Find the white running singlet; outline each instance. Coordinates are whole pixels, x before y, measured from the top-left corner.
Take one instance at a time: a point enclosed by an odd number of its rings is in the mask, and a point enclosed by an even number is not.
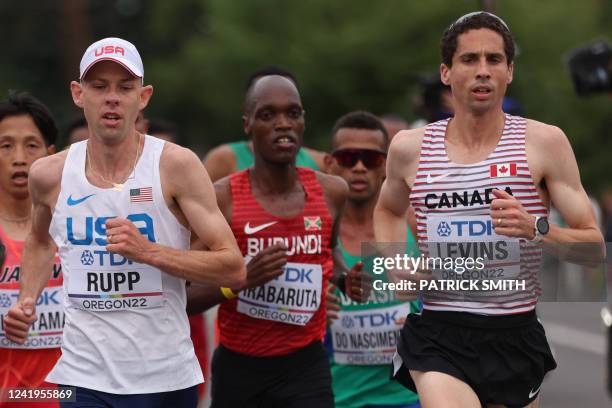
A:
[[[452,162],[447,155],[445,141],[448,119],[427,125],[422,142],[419,164],[410,198],[417,220],[417,237],[421,252],[427,256],[440,259],[460,257],[484,259],[484,268],[469,270],[460,274],[448,269],[441,270],[437,276],[443,280],[471,280],[481,284],[473,290],[428,290],[423,293],[423,304],[425,309],[440,311],[456,311],[490,315],[499,315],[523,313],[534,309],[541,291],[537,275],[541,261],[541,251],[539,247],[523,239],[511,238],[497,235],[490,214],[491,201],[496,197],[491,192],[495,189],[504,190],[519,200],[528,213],[535,216],[546,216],[548,212],[537,191],[529,170],[525,148],[526,119],[506,114],[504,129],[496,147],[484,161],[470,164],[460,164]],[[490,286],[506,283],[521,282],[525,287],[504,286],[502,290],[489,290],[485,284]]]
[[[66,315],[61,358],[46,379],[50,382],[82,387],[115,394],[155,393],[184,389],[203,382],[202,372],[194,352],[187,316],[185,280],[173,276],[151,266],[130,261],[120,255],[106,251],[105,221],[110,218],[121,217],[131,220],[139,231],[152,242],[178,249],[189,249],[191,233],[179,223],[166,205],[162,191],[159,172],[160,158],[165,142],[150,136],[145,136],[143,151],[134,170],[121,191],[100,188],[90,184],[85,175],[87,140],[71,145],[63,169],[60,191],[50,227],[50,233],[58,248],[64,276],[64,304]]]

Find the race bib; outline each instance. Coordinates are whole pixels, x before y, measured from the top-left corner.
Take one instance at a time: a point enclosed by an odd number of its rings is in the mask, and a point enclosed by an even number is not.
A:
[[[396,305],[384,307],[374,307],[358,310],[342,310],[337,320],[334,320],[330,327],[334,351],[334,361],[339,364],[364,365],[381,365],[391,363],[400,336],[399,332],[403,325],[406,317],[410,312],[410,303],[401,303]]]
[[[321,305],[322,293],[322,266],[317,264],[287,263],[283,269],[283,273],[278,277],[263,285],[241,291],[238,296],[237,311],[254,318],[273,321],[302,326],[306,325]]]
[[[520,242],[518,238],[513,238],[496,234],[490,216],[485,215],[477,216],[453,216],[427,217],[427,244],[428,256],[440,260],[437,264],[432,260],[431,268],[436,279],[508,280],[516,278],[520,273]],[[452,268],[447,267],[452,264]]]
[[[62,301],[63,292],[61,286],[44,288],[36,303],[36,311],[37,319],[32,325],[28,336],[25,343],[21,345],[11,342],[5,337],[4,326],[4,318],[11,306],[17,303],[19,296],[19,289],[0,289],[0,348],[29,349],[38,349],[57,348],[61,346],[62,334],[65,320],[65,316]]]
[[[162,306],[164,301],[162,288],[161,271],[150,266],[132,262],[120,255],[101,250],[99,251],[88,249],[84,250],[72,250],[69,259],[70,269],[64,278],[68,283],[68,297],[73,306],[81,309],[96,312],[153,308]]]

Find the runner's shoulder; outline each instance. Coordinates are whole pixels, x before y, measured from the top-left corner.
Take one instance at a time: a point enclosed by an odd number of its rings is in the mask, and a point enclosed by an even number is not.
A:
[[[422,127],[398,132],[391,142],[389,149],[389,155],[399,155],[411,157],[420,153],[421,144],[424,137],[426,127]]]
[[[213,181],[217,180],[236,171],[237,169],[237,159],[234,151],[230,144],[223,144],[210,150],[201,161],[203,163],[210,175]]]
[[[170,171],[174,177],[178,174],[183,174],[184,171],[191,172],[201,166],[201,163],[197,155],[191,150],[185,147],[183,147],[171,142],[165,142],[160,161],[160,169]]]
[[[341,177],[325,173],[318,171],[314,171],[325,195],[328,199],[338,207],[342,205],[346,199],[349,191],[347,182]]]
[[[569,141],[566,135],[559,127],[531,119],[526,119],[527,123],[526,136],[526,143],[549,152],[563,146],[567,145]]]
[[[46,194],[54,190],[59,188],[61,182],[62,174],[67,155],[68,155],[68,150],[64,150],[49,156],[43,157],[35,161],[30,168],[28,177],[31,187],[35,193]]]
[[[203,162],[205,163],[210,160],[224,160],[231,159],[235,160],[235,153],[233,149],[230,144],[222,144],[211,149],[204,157]]]
[[[323,169],[325,166],[324,162],[324,158],[326,154],[325,152],[306,147],[302,147],[302,148],[313,160],[319,168],[319,169]]]

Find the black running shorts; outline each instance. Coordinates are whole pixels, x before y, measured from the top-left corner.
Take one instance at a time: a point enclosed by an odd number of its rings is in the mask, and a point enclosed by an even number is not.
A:
[[[461,312],[443,312],[424,310],[421,315],[409,314],[401,333],[401,340],[397,347],[400,359],[394,359],[394,378],[408,388],[416,392],[416,387],[408,370],[442,372],[457,378],[466,383],[474,390],[482,404],[503,404],[510,408],[523,407],[536,399],[544,377],[547,372],[557,367],[545,336],[544,329],[538,320],[535,311],[516,315],[502,316],[487,316]]]
[[[212,408],[312,408],[334,408],[334,402],[328,358],[321,342],[317,341],[289,355],[270,357],[254,357],[232,351],[221,345],[215,351],[212,362]]]

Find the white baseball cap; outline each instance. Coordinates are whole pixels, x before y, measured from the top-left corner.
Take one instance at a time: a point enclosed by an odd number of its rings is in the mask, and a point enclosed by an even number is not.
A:
[[[143,64],[140,56],[135,46],[131,43],[122,39],[113,37],[109,37],[98,41],[90,45],[84,53],[80,63],[80,74],[79,78],[82,80],[92,66],[101,61],[112,61],[118,63],[136,77],[143,78],[144,72]]]

